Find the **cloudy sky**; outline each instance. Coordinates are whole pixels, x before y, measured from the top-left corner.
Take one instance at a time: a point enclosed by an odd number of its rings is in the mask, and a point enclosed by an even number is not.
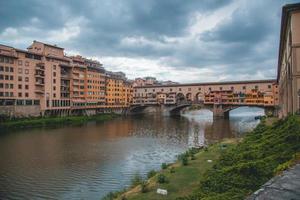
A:
[[[68,55],[78,54],[96,59],[103,63],[106,69],[116,71],[124,71],[129,78],[148,76],[154,76],[161,80],[169,80],[181,82],[196,82],[276,78],[281,10],[283,4],[296,2],[292,0],[140,0],[70,0],[66,1],[56,0],[0,0],[0,43],[23,49],[27,48],[33,40],[54,44],[64,47]]]

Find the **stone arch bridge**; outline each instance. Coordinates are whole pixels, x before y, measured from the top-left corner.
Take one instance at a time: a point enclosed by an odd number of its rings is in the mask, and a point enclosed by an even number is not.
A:
[[[136,105],[132,106],[127,110],[127,114],[141,114],[149,112],[149,110],[151,110],[150,112],[159,112],[164,113],[168,115],[180,115],[183,110],[192,106],[197,106],[197,109],[205,109],[209,110],[213,113],[213,117],[216,118],[229,118],[229,115],[230,111],[240,107],[256,107],[264,109],[266,115],[275,115],[275,107],[273,106],[250,105],[233,105],[211,104],[204,104],[200,102],[185,102],[185,103],[169,105],[150,104],[146,105]]]

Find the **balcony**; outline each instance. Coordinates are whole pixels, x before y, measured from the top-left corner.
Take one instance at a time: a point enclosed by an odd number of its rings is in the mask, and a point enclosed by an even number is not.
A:
[[[40,94],[44,94],[44,89],[42,88],[36,88],[35,91],[35,93]]]
[[[39,69],[36,69],[35,72],[35,77],[42,77],[42,79],[45,75],[44,71]]]
[[[45,64],[41,62],[39,63],[37,63],[36,66],[36,70],[39,70],[44,71],[45,69]]]
[[[35,85],[40,86],[44,86],[44,82],[42,81],[37,81],[36,80]]]
[[[68,80],[72,79],[70,78],[72,77],[68,74],[61,74],[61,79]]]

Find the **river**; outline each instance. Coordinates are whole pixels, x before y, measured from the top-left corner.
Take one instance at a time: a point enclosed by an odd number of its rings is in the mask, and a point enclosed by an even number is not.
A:
[[[254,128],[260,122],[254,120],[254,116],[263,114],[263,110],[252,108],[242,108],[231,111],[229,120],[221,119],[213,120],[211,112],[203,110],[189,112],[180,117],[172,117],[156,115],[150,115],[123,117],[100,123],[91,122],[83,126],[71,126],[60,128],[48,128],[24,130],[0,134],[0,199],[99,199],[110,191],[114,191],[130,185],[130,181],[134,174],[138,173],[144,176],[151,169],[158,170],[163,162],[173,162],[178,154],[184,152],[190,147],[199,146],[227,138],[236,137]]]

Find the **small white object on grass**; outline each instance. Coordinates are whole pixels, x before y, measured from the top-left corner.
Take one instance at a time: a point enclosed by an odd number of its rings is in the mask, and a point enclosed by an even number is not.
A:
[[[168,194],[167,190],[162,189],[158,188],[157,190],[157,194],[166,195]]]
[[[212,160],[207,160],[207,162],[212,162]]]

